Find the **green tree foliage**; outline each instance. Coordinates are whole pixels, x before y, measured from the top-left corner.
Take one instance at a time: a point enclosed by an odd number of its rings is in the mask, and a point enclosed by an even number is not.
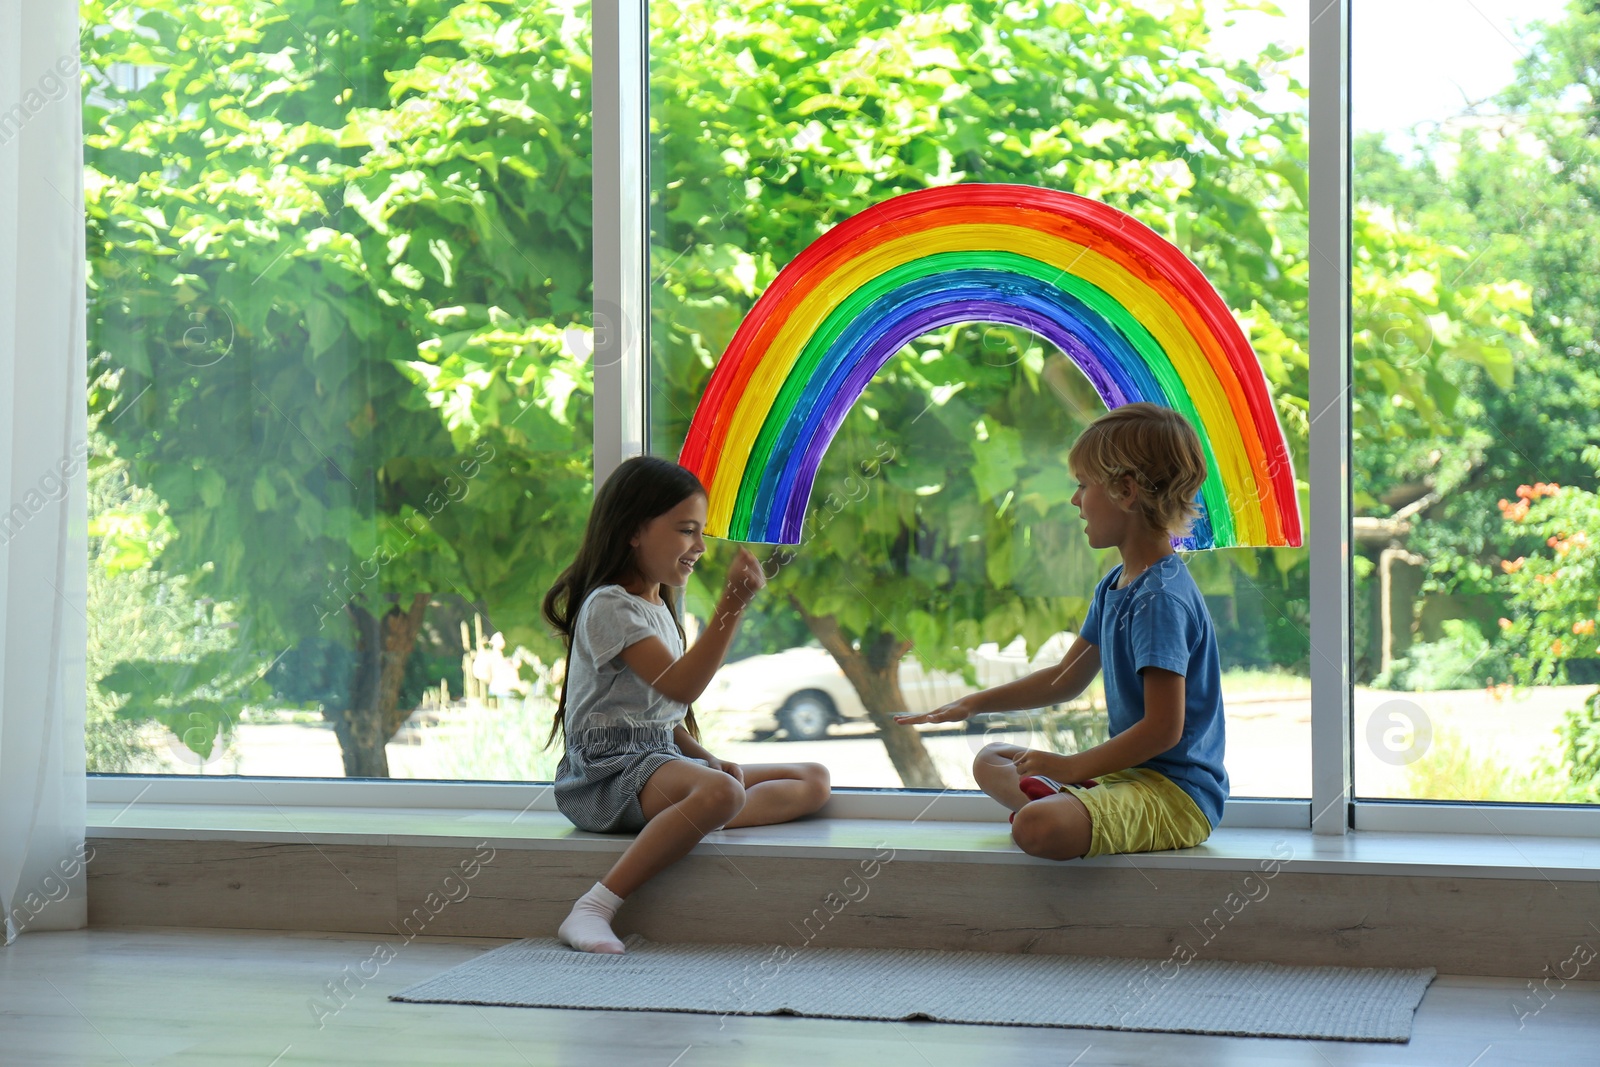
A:
[[[1379,164],[1372,187],[1358,177],[1359,202],[1353,228],[1352,500],[1356,514],[1383,518],[1407,507],[1411,533],[1360,546],[1371,552],[1402,540],[1412,552],[1433,561],[1433,571],[1457,588],[1490,575],[1481,553],[1492,536],[1469,505],[1485,506],[1483,484],[1505,478],[1504,463],[1518,454],[1497,431],[1491,414],[1511,407],[1522,390],[1547,388],[1529,372],[1541,363],[1539,348],[1526,323],[1531,313],[1531,286],[1476,263],[1473,243],[1458,244],[1403,209],[1373,200],[1417,179],[1401,172],[1396,183],[1385,182],[1380,166],[1399,162],[1369,138],[1357,149],[1358,174],[1366,175],[1369,162]],[[1393,672],[1379,677],[1378,657],[1371,655],[1370,618],[1393,605],[1369,606],[1379,593],[1376,556],[1357,557],[1356,679],[1392,685],[1400,680]],[[1479,659],[1474,640],[1444,637],[1443,658]],[[1475,532],[1476,544],[1449,537],[1438,523],[1461,515]],[[1408,686],[1439,674],[1409,670]]]
[[[481,602],[510,642],[553,653],[536,604],[574,546],[590,500],[592,382],[579,323],[591,301],[588,9],[571,3],[423,0],[105,4],[86,2],[88,204],[91,265],[91,406],[134,482],[155,492],[165,533],[141,558],[192,581],[192,595],[234,604],[263,660],[333,629],[357,654],[348,700],[331,711],[351,774],[384,774],[383,743],[406,716],[397,694],[429,599],[450,593]],[[956,181],[1013,181],[1069,189],[1125,209],[1182,247],[1216,284],[1258,350],[1301,472],[1308,435],[1304,90],[1283,75],[1276,47],[1247,63],[1217,57],[1199,3],[1179,3],[1158,15],[1137,6],[979,0],[920,11],[859,0],[691,0],[656,5],[652,36],[652,447],[674,453],[704,382],[739,320],[781,267],[832,224],[892,194]],[[897,665],[912,653],[929,666],[966,669],[965,650],[980,641],[1040,640],[1078,621],[1100,568],[1076,526],[1062,456],[1100,404],[1066,360],[1018,331],[973,325],[921,339],[890,363],[846,422],[820,474],[803,550],[778,564],[767,608],[818,637],[847,671],[881,724],[900,706]],[[1359,211],[1357,338],[1377,355],[1358,384],[1358,429],[1366,442],[1420,469],[1426,441],[1460,427],[1516,364],[1526,292],[1492,270],[1464,291],[1449,277],[1459,247],[1376,207]],[[1245,592],[1272,617],[1278,662],[1304,661],[1304,550],[1203,553],[1191,563],[1205,593],[1222,599]],[[892,757],[907,785],[939,784],[913,733],[885,726]]]
[[[1509,245],[1506,250],[1525,256],[1523,277],[1536,279],[1539,310],[1532,327],[1551,350],[1592,366],[1600,356],[1600,278],[1593,269],[1595,241],[1600,237],[1600,179],[1600,8],[1591,0],[1570,0],[1563,17],[1542,26],[1538,44],[1518,65],[1518,78],[1503,95],[1503,107],[1523,118],[1540,151],[1484,167],[1475,184],[1485,192],[1471,204],[1517,218],[1519,230],[1531,239]]]
[[[153,562],[167,573],[192,577],[192,595],[233,602],[252,635],[245,653],[266,660],[328,628],[357,653],[347,699],[330,709],[350,775],[387,775],[383,745],[408,714],[397,696],[429,599],[453,593],[482,602],[511,640],[550,652],[550,639],[529,610],[571,552],[590,491],[589,367],[561,339],[589,299],[589,206],[587,13],[561,5],[239,0],[204,5],[151,0],[132,5],[86,2],[87,142],[91,303],[91,408],[136,482],[158,494],[173,534]],[[130,707],[174,698],[161,678]],[[112,683],[137,686],[149,671],[117,674]]]
[[[1358,140],[1355,154],[1356,194],[1384,211],[1395,231],[1431,249],[1443,284],[1426,294],[1479,334],[1470,347],[1443,345],[1429,304],[1410,297],[1392,307],[1390,348],[1431,396],[1423,401],[1404,396],[1383,366],[1384,347],[1357,348],[1357,509],[1381,516],[1430,494],[1404,545],[1429,561],[1423,594],[1445,598],[1496,639],[1495,618],[1507,612],[1498,561],[1511,552],[1495,501],[1515,498],[1518,487],[1541,482],[1575,486],[1594,483],[1594,466],[1582,458],[1586,448],[1600,442],[1592,412],[1600,385],[1600,281],[1593,269],[1594,248],[1600,247],[1600,199],[1596,195],[1596,65],[1600,50],[1600,20],[1591,4],[1573,3],[1564,17],[1544,29],[1499,102],[1501,114],[1456,122],[1402,156],[1371,136]],[[1389,264],[1383,272],[1397,280],[1404,274]]]
[[[1571,480],[1583,470],[1577,456],[1590,437],[1586,422],[1574,416],[1600,388],[1592,368],[1553,346],[1544,305],[1558,280],[1530,261],[1527,249],[1541,241],[1551,220],[1524,213],[1540,184],[1539,163],[1505,140],[1491,151],[1471,132],[1452,142],[1430,144],[1419,161],[1408,163],[1371,136],[1357,143],[1358,174],[1374,173],[1373,184],[1357,179],[1360,195],[1387,199],[1386,220],[1399,237],[1434,260],[1435,288],[1389,295],[1386,336],[1357,337],[1357,467],[1366,482],[1358,491],[1358,508],[1380,515],[1434,490],[1440,497],[1411,547],[1435,560],[1435,571],[1484,589],[1491,576],[1479,564],[1499,529],[1492,520],[1494,501],[1528,480]],[[1430,303],[1456,309],[1454,317],[1471,331],[1464,346],[1440,335]],[[1427,396],[1413,399],[1394,387],[1403,372]],[[1429,157],[1448,154],[1456,158],[1451,177],[1443,177]],[[1391,262],[1382,271],[1390,280],[1404,277]],[[1523,206],[1516,209],[1502,200],[1513,193]],[[1367,279],[1357,271],[1358,292]]]
[[[1255,64],[1223,61],[1212,50],[1199,5],[1180,5],[1159,16],[1134,5],[974,2],[915,12],[863,0],[783,6],[710,0],[656,6],[652,33],[653,239],[654,448],[669,453],[681,442],[700,391],[739,320],[781,267],[835,223],[891,195],[958,181],[1017,182],[1066,189],[1117,205],[1175,241],[1202,266],[1246,324],[1263,356],[1298,460],[1305,458],[1305,143],[1301,110],[1272,114],[1255,105],[1285,56],[1273,48]],[[862,693],[908,786],[941,784],[916,738],[888,718],[903,707],[896,667],[910,653],[932,668],[966,669],[965,649],[1024,636],[1031,648],[1080,620],[1101,565],[1080,533],[1063,458],[1072,439],[1103,408],[1075,368],[1019,331],[979,326],[951,328],[907,348],[878,375],[837,436],[818,477],[804,548],[780,559],[769,604],[798,612]],[[1286,588],[1304,553],[1239,551],[1194,558],[1193,565],[1207,592],[1230,595],[1239,579]]]

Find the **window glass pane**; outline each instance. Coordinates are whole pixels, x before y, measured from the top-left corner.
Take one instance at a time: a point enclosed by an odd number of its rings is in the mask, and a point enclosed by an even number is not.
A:
[[[1306,456],[1305,12],[1292,4],[1288,15],[1126,3],[980,2],[915,11],[868,1],[815,5],[663,1],[651,5],[651,451],[676,458],[711,371],[748,310],[783,267],[830,227],[895,194],[961,182],[1013,182],[1076,192],[1127,211],[1188,254],[1215,284],[1259,353],[1301,478]],[[900,706],[923,710],[1059,660],[1114,552],[1091,551],[1074,507],[1065,454],[1083,427],[1105,409],[1088,380],[1056,346],[1022,329],[977,322],[944,327],[904,347],[873,379],[842,425],[819,471],[799,550],[767,557],[772,578],[699,712],[714,753],[741,761],[817,760],[830,766],[836,786],[972,788],[971,759],[991,739],[1068,752],[1104,739],[1105,709],[1098,685],[1071,705],[963,727],[881,728],[873,722]],[[1306,549],[1193,552],[1187,562],[1216,619],[1225,676],[1228,766],[1234,796],[1309,796],[1309,663]],[[705,617],[732,552],[719,542],[688,588],[688,610]]]
[[[556,651],[538,614],[541,596],[573,554],[590,497],[592,420],[586,317],[591,297],[588,7],[560,0],[508,3],[140,0],[137,4],[84,3],[91,429],[90,770],[215,774],[549,779],[557,754],[539,748],[550,721],[548,670]]]
[[[1592,539],[1600,539],[1594,423],[1600,286],[1592,265],[1600,227],[1593,191],[1595,136],[1592,61],[1600,34],[1595,16],[1555,0],[1476,0],[1428,6],[1359,1],[1353,7],[1354,263],[1355,769],[1359,795],[1453,801],[1595,802],[1600,761],[1594,696],[1600,672],[1595,619],[1600,603]]]

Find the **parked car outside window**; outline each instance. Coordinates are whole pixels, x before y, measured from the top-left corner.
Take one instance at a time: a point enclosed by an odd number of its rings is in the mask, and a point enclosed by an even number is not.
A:
[[[723,666],[694,708],[706,722],[714,718],[737,733],[746,727],[752,737],[763,738],[780,733],[785,740],[820,740],[834,725],[871,722],[857,692],[832,657],[818,645],[810,644],[775,653],[752,656]],[[1026,655],[1025,642],[1019,637],[1003,649],[993,642],[982,644],[968,654],[979,684],[974,688],[957,673],[927,670],[911,655],[900,663],[899,680],[908,711],[921,714],[970,693],[1012,681],[1034,671],[1059,663],[1076,636],[1066,631],[1049,638],[1031,658]],[[982,730],[981,721],[969,725]]]

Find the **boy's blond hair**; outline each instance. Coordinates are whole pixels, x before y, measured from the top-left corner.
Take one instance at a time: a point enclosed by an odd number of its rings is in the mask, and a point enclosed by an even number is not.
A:
[[[1123,476],[1131,476],[1140,493],[1137,510],[1151,528],[1184,537],[1200,512],[1194,500],[1207,475],[1205,457],[1198,435],[1188,421],[1173,409],[1143,401],[1116,407],[1089,425],[1074,444],[1067,460],[1076,478],[1104,485],[1115,501]]]

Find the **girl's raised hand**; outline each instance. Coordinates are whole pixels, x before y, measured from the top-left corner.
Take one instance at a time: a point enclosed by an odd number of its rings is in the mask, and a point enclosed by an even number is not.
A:
[[[730,565],[724,596],[733,600],[740,607],[747,605],[759,590],[765,587],[766,577],[761,565],[753,553],[747,548],[741,547]]]

